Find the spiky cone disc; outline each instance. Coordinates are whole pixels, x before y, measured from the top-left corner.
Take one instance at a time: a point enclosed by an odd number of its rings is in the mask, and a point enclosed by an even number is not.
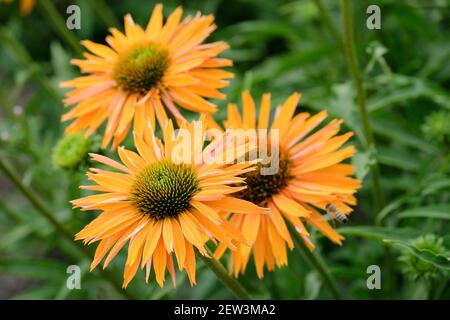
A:
[[[314,115],[304,112],[294,114],[300,99],[300,93],[294,93],[275,111],[274,119],[270,123],[271,107],[269,93],[262,95],[258,117],[255,102],[248,91],[242,94],[243,110],[241,114],[236,104],[229,103],[227,118],[224,122],[224,127],[247,130],[257,137],[259,150],[264,151],[260,158],[267,158],[276,164],[277,171],[268,175],[262,174],[263,165],[259,164],[258,169],[243,175],[246,179],[248,188],[234,195],[240,199],[249,201],[269,209],[270,214],[244,215],[229,210],[225,215],[232,225],[242,232],[250,246],[243,246],[231,252],[230,272],[237,276],[244,271],[252,253],[258,277],[263,277],[264,265],[269,271],[288,264],[287,248],[294,249],[294,243],[285,223],[291,223],[304,241],[307,247],[312,250],[314,246],[309,236],[308,225],[315,228],[336,244],[341,245],[344,237],[333,229],[326,214],[327,205],[331,204],[346,216],[352,211],[351,206],[356,204],[356,199],[353,195],[360,186],[362,182],[351,177],[355,170],[353,165],[340,163],[352,156],[356,149],[352,146],[342,147],[353,134],[350,132],[337,136],[342,120],[333,120],[320,128],[320,124],[328,117],[325,110]],[[220,244],[215,253],[216,258],[220,258],[228,248]],[[208,116],[208,125],[216,129],[221,127]]]
[[[124,21],[125,29],[123,33],[114,28],[109,29],[111,33],[106,39],[107,45],[95,43],[89,40],[82,41],[82,45],[86,47],[89,52],[84,53],[84,59],[73,59],[72,64],[78,66],[85,75],[59,84],[64,88],[73,88],[66,95],[65,106],[76,105],[62,116],[62,121],[72,121],[65,131],[69,133],[83,131],[88,136],[98,129],[102,124],[106,123],[102,145],[105,149],[112,140],[112,149],[116,148],[127,135],[131,128],[141,135],[148,121],[155,127],[155,118],[163,127],[167,119],[166,109],[179,121],[185,120],[179,108],[195,112],[210,113],[216,112],[216,105],[206,100],[210,98],[221,99],[225,97],[219,90],[229,84],[228,79],[234,76],[221,68],[233,65],[229,59],[218,58],[219,54],[229,47],[225,42],[204,43],[206,39],[216,28],[213,15],[204,16],[199,14],[182,19],[182,8],[177,8],[163,24],[163,4],[157,4],[145,29],[135,23],[130,15],[126,15]]]
[[[267,210],[247,201],[231,197],[233,193],[241,191],[245,188],[243,174],[253,170],[253,162],[248,161],[231,165],[222,162],[223,155],[232,156],[231,160],[235,160],[253,148],[249,143],[227,146],[228,139],[225,134],[203,149],[203,142],[190,144],[183,141],[185,135],[175,133],[170,121],[163,129],[164,143],[155,137],[152,129],[146,130],[143,135],[135,134],[136,153],[121,147],[117,149],[121,163],[100,155],[92,154],[92,159],[117,170],[113,171],[93,168],[87,175],[96,184],[81,188],[101,192],[72,201],[73,205],[84,210],[102,210],[101,214],[76,235],[76,240],[82,240],[87,244],[99,242],[91,268],[92,270],[105,258],[103,266],[105,269],[122,248],[128,243],[128,255],[126,261],[124,275],[124,288],[128,285],[140,267],[145,268],[147,281],[153,268],[157,283],[162,287],[167,269],[176,285],[174,263],[176,259],[179,269],[187,272],[191,285],[195,284],[196,262],[194,252],[194,248],[206,256],[205,243],[210,240],[221,243],[232,250],[247,244],[245,238],[226,220],[221,218],[220,213],[225,208],[244,214],[264,214]],[[180,130],[192,136],[197,135],[200,129],[200,138],[204,140],[205,132],[201,122],[185,123]],[[178,153],[180,146],[188,147],[191,152]]]

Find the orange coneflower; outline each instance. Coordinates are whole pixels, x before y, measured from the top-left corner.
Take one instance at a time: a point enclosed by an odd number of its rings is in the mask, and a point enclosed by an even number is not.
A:
[[[180,270],[186,269],[191,284],[195,284],[195,275],[196,263],[194,253],[194,246],[202,255],[208,255],[204,243],[210,239],[218,240],[227,247],[234,249],[245,240],[240,233],[218,214],[226,207],[236,212],[253,214],[265,211],[252,203],[231,197],[231,193],[238,192],[244,188],[242,175],[254,169],[250,161],[229,165],[220,163],[221,158],[225,153],[228,159],[233,160],[247,152],[249,144],[227,147],[226,134],[203,149],[201,144],[186,144],[191,152],[177,152],[184,136],[179,134],[175,137],[172,122],[163,128],[164,144],[155,137],[152,130],[147,130],[143,137],[135,133],[135,143],[138,153],[126,150],[122,147],[118,148],[118,154],[123,164],[101,155],[92,154],[92,159],[121,171],[116,172],[99,169],[93,169],[86,175],[97,184],[81,188],[102,192],[72,201],[73,205],[84,210],[103,210],[101,214],[76,235],[77,240],[81,239],[88,244],[99,241],[91,269],[95,268],[105,256],[104,269],[109,264],[123,246],[128,243],[128,253],[124,274],[124,288],[128,285],[136,273],[139,266],[146,267],[147,282],[152,266],[155,272],[156,281],[162,287],[167,267],[175,286],[174,256],[176,259]],[[195,130],[201,129],[201,122],[194,122],[182,126],[192,138]],[[209,159],[208,163],[194,159]]]
[[[87,129],[86,134],[90,135],[108,118],[103,140],[102,147],[106,147],[113,138],[113,149],[125,138],[134,119],[134,130],[139,131],[148,118],[154,127],[155,115],[162,127],[167,119],[163,105],[178,119],[184,119],[177,106],[196,112],[211,113],[216,112],[216,106],[204,98],[225,98],[219,89],[228,85],[227,79],[234,75],[219,68],[232,65],[230,60],[216,57],[229,46],[225,42],[203,43],[206,38],[216,29],[213,15],[203,16],[199,14],[181,19],[183,9],[177,8],[163,24],[163,6],[159,3],[154,9],[151,17],[145,29],[134,23],[130,14],[125,17],[125,34],[111,27],[111,35],[105,38],[109,46],[95,43],[87,40],[81,43],[91,52],[84,54],[85,60],[75,59],[71,61],[86,75],[64,82],[60,86],[75,88],[66,95],[65,106],[76,104],[74,108],[62,117],[63,121],[75,119],[67,129],[68,133],[75,132]]]
[[[259,169],[245,174],[248,188],[239,192],[236,197],[247,200],[270,209],[270,214],[244,215],[228,210],[228,214],[231,224],[241,231],[251,247],[242,246],[237,250],[231,252],[231,271],[235,276],[244,271],[252,251],[258,277],[262,277],[265,264],[269,271],[288,263],[286,245],[292,250],[294,245],[286,224],[286,220],[293,225],[310,249],[314,247],[310,239],[305,223],[314,227],[336,244],[340,244],[344,238],[333,229],[322,212],[332,209],[335,218],[344,219],[353,209],[348,205],[356,205],[356,200],[353,195],[360,186],[360,181],[349,177],[355,172],[352,164],[340,164],[343,160],[352,156],[355,151],[354,146],[340,147],[352,136],[351,132],[337,136],[342,120],[334,120],[321,128],[317,128],[327,117],[325,110],[313,116],[304,112],[294,115],[300,96],[297,92],[291,95],[276,112],[271,126],[269,126],[270,110],[270,94],[263,94],[258,121],[254,100],[248,92],[244,92],[242,118],[235,104],[228,104],[228,118],[224,123],[227,128],[247,129],[251,130],[266,129],[257,131],[259,149],[266,149],[269,159],[275,159],[278,169],[271,174],[260,174],[267,164],[258,163]],[[227,248],[221,244],[215,253],[216,257],[221,257]],[[271,138],[276,131],[278,139]],[[216,125],[213,120],[209,119],[211,125]]]

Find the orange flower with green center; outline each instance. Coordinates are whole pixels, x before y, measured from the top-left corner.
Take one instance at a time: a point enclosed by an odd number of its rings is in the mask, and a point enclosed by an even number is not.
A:
[[[132,125],[138,134],[142,134],[144,125],[150,122],[155,128],[155,117],[162,127],[167,120],[166,107],[178,120],[185,120],[177,106],[195,112],[214,113],[217,107],[205,98],[223,99],[224,95],[218,90],[228,85],[228,78],[232,78],[233,74],[220,69],[233,64],[230,60],[216,57],[229,47],[225,42],[204,43],[205,39],[216,29],[213,15],[203,16],[199,14],[182,19],[182,8],[177,8],[163,24],[163,8],[161,4],[155,6],[149,22],[145,29],[134,23],[130,15],[125,16],[125,32],[123,33],[114,28],[110,29],[112,34],[106,38],[108,46],[86,40],[81,43],[90,51],[84,54],[85,59],[73,59],[72,63],[80,68],[86,75],[61,83],[61,87],[74,88],[66,94],[65,105],[76,105],[73,109],[62,116],[63,121],[73,120],[66,130],[71,133],[85,130],[88,136],[107,120],[102,146],[104,149],[113,139],[113,149],[125,138]]]
[[[164,144],[155,137],[152,130],[146,130],[143,136],[135,134],[135,143],[138,153],[119,147],[118,154],[122,163],[97,154],[92,154],[92,159],[120,171],[93,169],[86,175],[97,184],[81,187],[85,189],[101,192],[72,201],[73,205],[84,210],[102,210],[101,214],[76,235],[76,240],[83,240],[88,244],[99,242],[91,268],[92,270],[105,258],[103,268],[107,267],[120,250],[128,243],[128,254],[125,265],[124,278],[124,288],[128,285],[136,273],[139,267],[146,268],[147,282],[152,267],[155,273],[157,283],[162,287],[167,267],[175,286],[174,257],[180,270],[186,269],[191,285],[195,284],[196,262],[194,252],[194,247],[203,255],[207,255],[205,244],[208,240],[219,241],[234,251],[245,240],[239,232],[220,216],[218,212],[228,209],[245,214],[258,214],[267,211],[250,202],[229,196],[245,188],[243,175],[254,169],[251,162],[243,162],[232,165],[221,164],[221,160],[225,154],[229,160],[234,160],[248,152],[249,144],[227,146],[225,135],[204,148],[189,144],[192,152],[176,153],[182,142],[182,134],[175,135],[172,122],[163,128]],[[183,129],[191,136],[198,130],[200,121],[183,125]],[[201,161],[197,164],[195,160],[208,158],[209,162]],[[201,136],[206,135],[202,128]]]
[[[288,263],[286,245],[292,250],[294,245],[285,221],[292,224],[310,249],[314,247],[305,223],[315,228],[339,246],[344,238],[335,231],[321,212],[325,212],[330,207],[340,212],[343,218],[352,211],[351,205],[356,205],[356,200],[353,195],[360,186],[361,181],[351,178],[355,170],[353,165],[340,163],[354,154],[355,150],[353,146],[341,148],[346,141],[352,136],[351,132],[337,136],[342,120],[333,120],[324,126],[318,127],[327,118],[327,113],[323,111],[315,115],[304,112],[294,114],[300,98],[299,93],[294,93],[278,108],[270,126],[270,94],[263,94],[259,114],[257,118],[255,103],[249,92],[243,92],[243,110],[242,117],[235,104],[229,104],[227,121],[223,122],[226,128],[253,130],[260,140],[258,149],[277,150],[268,156],[277,162],[278,170],[268,175],[262,173],[261,169],[268,169],[266,164],[258,163],[258,170],[244,174],[248,188],[236,193],[236,197],[270,209],[270,214],[244,215],[235,212],[230,208],[227,214],[230,223],[242,232],[251,247],[242,246],[237,250],[231,252],[231,271],[236,276],[245,270],[252,252],[258,276],[263,277],[264,264],[269,271]],[[228,248],[221,243],[214,256],[220,258]],[[210,117],[209,122],[211,127],[220,128]],[[276,131],[280,139],[273,140],[271,134]],[[261,146],[261,141],[268,143]],[[262,131],[256,129],[267,129]]]

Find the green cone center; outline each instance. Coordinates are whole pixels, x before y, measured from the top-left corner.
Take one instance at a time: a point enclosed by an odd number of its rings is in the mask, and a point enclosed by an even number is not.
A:
[[[133,93],[145,94],[151,89],[157,86],[163,77],[170,63],[169,51],[162,45],[155,43],[147,43],[146,45],[140,46],[123,53],[119,58],[113,70],[113,76],[119,87],[128,92]]]
[[[157,220],[176,216],[189,209],[191,200],[196,193],[200,190],[199,183],[196,172],[189,165],[181,164],[175,164],[166,160],[162,160],[150,165],[141,171],[137,176],[132,188],[131,202],[141,213],[149,215]]]

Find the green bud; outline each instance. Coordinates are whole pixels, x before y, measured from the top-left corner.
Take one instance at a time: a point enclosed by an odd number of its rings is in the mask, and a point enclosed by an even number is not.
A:
[[[422,280],[429,281],[434,279],[438,279],[444,276],[444,271],[436,266],[418,257],[410,251],[404,251],[399,259],[402,264],[402,272],[414,280]],[[422,236],[412,241],[411,244],[419,250],[427,250],[435,254],[444,256],[447,255],[447,251],[443,243],[443,239],[432,234]]]
[[[79,166],[82,162],[86,160],[89,151],[90,143],[89,139],[84,137],[83,133],[75,133],[69,135],[63,136],[58,142],[53,149],[52,158],[53,164],[57,167],[64,169],[73,169]]]
[[[431,141],[433,140],[440,143],[450,139],[450,111],[443,110],[443,111],[434,112],[427,117],[422,127],[422,131],[424,132],[426,138]]]

